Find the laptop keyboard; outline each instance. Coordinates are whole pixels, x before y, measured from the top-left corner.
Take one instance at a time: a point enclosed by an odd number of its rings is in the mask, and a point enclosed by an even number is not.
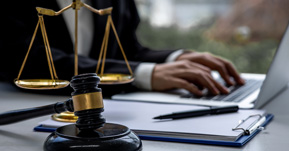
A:
[[[230,102],[239,102],[241,101],[251,93],[261,87],[263,81],[262,80],[258,80],[248,79],[250,80],[246,80],[246,84],[244,85],[238,85],[226,87],[230,90],[230,93],[228,94],[223,94],[214,96],[209,94],[207,94],[204,91],[205,95],[200,97],[190,94],[192,93],[181,95],[181,98],[198,98],[201,100],[221,101]],[[226,85],[224,84],[226,83],[222,80],[216,80],[218,81],[222,84]]]

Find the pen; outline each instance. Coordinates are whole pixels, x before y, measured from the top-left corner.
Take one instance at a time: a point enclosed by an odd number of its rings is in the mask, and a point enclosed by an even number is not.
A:
[[[178,112],[174,112],[170,114],[162,115],[152,118],[154,119],[177,119],[193,117],[201,116],[211,114],[222,114],[226,113],[237,112],[239,108],[237,105],[235,105],[233,106],[216,107],[212,107],[208,109],[203,109],[188,111]]]

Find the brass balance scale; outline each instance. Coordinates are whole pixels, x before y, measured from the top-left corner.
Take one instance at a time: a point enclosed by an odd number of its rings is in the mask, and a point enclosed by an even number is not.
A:
[[[103,39],[96,69],[96,72],[99,76],[101,80],[100,83],[102,85],[111,85],[131,83],[134,79],[132,70],[131,69],[120,41],[113,22],[111,15],[113,8],[111,7],[103,9],[96,9],[84,3],[79,0],[73,0],[73,2],[69,5],[57,12],[53,10],[44,8],[36,7],[38,14],[38,22],[36,26],[35,30],[26,55],[23,62],[18,75],[14,82],[17,86],[26,89],[56,89],[63,88],[69,85],[69,81],[65,80],[60,80],[57,75],[54,64],[48,39],[43,17],[44,15],[51,16],[57,16],[61,14],[65,11],[71,8],[75,10],[75,34],[74,69],[74,74],[78,76],[78,14],[78,10],[83,7],[101,16],[106,15],[108,16],[106,25],[105,30],[104,38]],[[40,26],[45,48],[49,70],[50,71],[51,79],[20,79],[23,70],[34,41],[37,32],[39,28]],[[110,73],[104,73],[105,61],[107,52],[107,48],[110,30],[110,26],[113,31],[125,61],[130,74]],[[54,114],[51,118],[57,121],[68,122],[75,122],[78,118],[71,112],[66,112],[59,114]],[[102,60],[102,66],[100,66]],[[100,68],[100,73],[98,72]]]

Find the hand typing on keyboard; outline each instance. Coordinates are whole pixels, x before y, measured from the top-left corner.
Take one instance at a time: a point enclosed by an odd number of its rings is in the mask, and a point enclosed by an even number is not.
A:
[[[223,94],[227,94],[231,91],[227,87],[213,79],[210,71],[215,70],[219,72],[222,78],[229,86],[237,84],[242,86],[246,82],[241,78],[233,65],[228,61],[219,57],[214,56],[208,53],[189,52],[191,53],[185,53],[181,55],[177,58],[175,62],[161,64],[157,64],[154,69],[152,76],[152,90],[162,91],[171,89],[176,88],[182,88],[187,90],[193,94],[200,96],[203,95],[202,90],[206,89],[213,95]],[[231,78],[234,80],[232,82]]]

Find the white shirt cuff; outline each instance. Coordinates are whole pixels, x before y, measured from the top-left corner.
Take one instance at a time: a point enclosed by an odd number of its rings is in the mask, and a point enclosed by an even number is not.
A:
[[[185,53],[185,50],[183,49],[179,49],[181,50],[178,50],[172,53],[166,58],[165,62],[168,62],[166,63],[170,62],[174,62],[178,57],[184,53]]]
[[[140,63],[139,65],[134,72],[135,78],[134,85],[139,88],[141,89],[148,90],[152,90],[151,83],[152,73],[155,66],[155,63]]]
[[[135,79],[134,84],[137,87],[144,90],[148,90],[151,91],[152,89],[151,83],[152,75],[154,68],[156,64],[154,63],[140,63],[139,65],[134,72]],[[174,62],[176,59],[178,57],[184,53],[186,52],[183,48],[172,53],[166,58],[165,62]]]

